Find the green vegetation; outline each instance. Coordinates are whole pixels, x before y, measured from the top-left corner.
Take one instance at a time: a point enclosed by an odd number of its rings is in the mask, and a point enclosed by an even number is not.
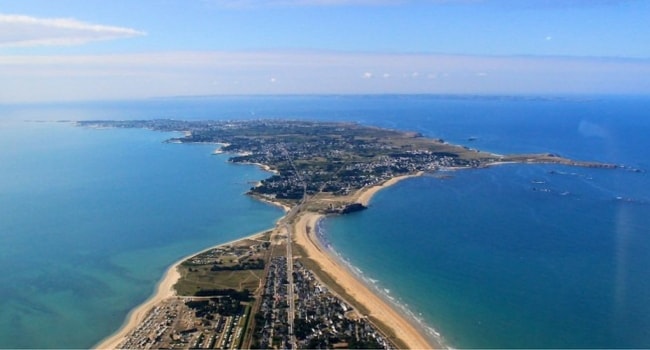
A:
[[[244,290],[242,289],[256,290],[259,286],[260,280],[263,278],[264,270],[254,270],[211,272],[209,268],[199,269],[195,269],[190,273],[187,269],[181,268],[181,278],[174,287],[179,295],[188,296],[196,295],[196,293],[204,290],[223,289],[229,289]]]
[[[260,258],[256,259],[250,259],[238,264],[225,265],[222,263],[216,263],[209,269],[212,271],[228,271],[251,270],[264,270],[264,260]]]
[[[255,163],[265,165],[277,173],[249,190],[251,195],[293,206],[306,196],[324,193],[342,197],[363,187],[376,184],[396,176],[424,171],[434,171],[442,167],[479,167],[502,161],[557,163],[582,166],[614,166],[584,162],[577,162],[550,154],[502,156],[465,147],[449,144],[440,139],[425,138],[419,133],[390,130],[350,123],[275,120],[231,121],[144,120],[140,121],[81,121],[79,125],[89,126],[135,128],[147,128],[163,131],[184,131],[186,136],[169,140],[182,143],[203,142],[224,143],[223,152],[239,153],[229,160],[238,163]]]
[[[205,295],[206,291],[218,289],[223,290],[235,290],[239,291],[248,290],[254,291],[258,289],[263,278],[265,262],[268,256],[270,243],[263,240],[245,239],[232,244],[213,248],[192,257],[181,263],[178,269],[181,277],[174,287],[180,296]],[[271,233],[267,232],[260,237],[269,237]]]

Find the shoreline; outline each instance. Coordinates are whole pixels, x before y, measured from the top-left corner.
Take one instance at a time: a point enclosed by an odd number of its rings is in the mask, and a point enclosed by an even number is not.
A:
[[[395,184],[406,179],[417,177],[424,175],[424,171],[420,171],[415,174],[403,175],[395,177],[378,184],[360,190],[353,195],[353,201],[361,204],[367,207],[369,205],[370,201],[374,195],[378,192]]]
[[[218,155],[223,154],[226,152],[222,150],[224,149],[223,148],[228,146],[231,144],[225,143],[213,143],[219,145],[219,147],[215,149],[212,153],[214,155]],[[187,134],[186,136],[188,136]],[[191,136],[191,133],[190,134]]]
[[[428,326],[410,310],[406,306],[393,301],[360,275],[352,270],[352,266],[344,261],[336,251],[328,247],[319,237],[318,225],[321,220],[325,218],[325,215],[311,212],[307,212],[300,215],[293,224],[294,242],[302,247],[308,258],[316,262],[320,267],[323,273],[330,275],[336,282],[355,302],[365,307],[369,312],[368,316],[374,317],[391,331],[401,341],[410,349],[446,348],[442,343],[440,336],[435,329]],[[392,178],[380,184],[363,189],[354,194],[355,201],[367,206],[374,195],[381,190],[389,187],[405,179],[421,176],[424,172],[418,172],[417,174],[405,175]]]
[[[294,242],[303,248],[308,258],[316,261],[324,273],[336,277],[336,282],[357,304],[361,304],[369,311],[369,315],[388,327],[391,332],[410,349],[446,348],[442,344],[436,331],[421,322],[408,308],[391,300],[353,271],[349,265],[335,251],[324,246],[318,236],[317,227],[318,223],[325,215],[313,212],[303,212],[292,223],[294,235]],[[247,236],[212,246],[184,257],[169,266],[156,286],[152,295],[129,312],[119,329],[93,346],[92,349],[117,349],[119,345],[146,317],[153,308],[162,301],[177,296],[173,287],[181,277],[178,268],[181,263],[196,255],[212,249],[246,239],[253,239],[270,230],[275,230],[276,226]],[[421,176],[424,172],[395,177],[373,186],[362,189],[353,194],[353,201],[367,206],[376,193],[406,179]],[[277,222],[286,218],[289,208],[277,202],[253,196],[253,198],[284,208],[285,214]]]
[[[249,195],[253,198],[262,202],[273,206],[279,208],[283,210],[285,215],[284,214],[282,218],[281,219],[292,209],[289,207],[279,202],[259,196]]]
[[[124,341],[126,336],[134,330],[146,317],[151,310],[158,304],[164,300],[178,296],[172,287],[177,283],[181,276],[177,269],[181,263],[190,258],[197,255],[213,249],[247,239],[255,239],[274,228],[273,227],[268,229],[240,238],[215,245],[183,257],[169,266],[155,288],[153,293],[146,300],[139,304],[128,313],[120,328],[110,335],[91,347],[91,349],[118,349],[118,346]]]
[[[365,307],[370,312],[366,316],[374,318],[390,329],[384,331],[392,332],[393,336],[404,343],[408,349],[418,349],[445,348],[438,342],[433,343],[433,339],[428,339],[420,328],[415,326],[402,309],[384,299],[379,292],[370,287],[358,275],[354,274],[346,264],[329,249],[323,245],[315,234],[316,224],[326,216],[316,213],[303,213],[294,225],[295,243],[303,248],[308,258],[316,262],[322,271],[330,276],[336,276],[335,281],[350,297],[355,302]],[[311,228],[308,233],[307,227]]]
[[[386,303],[400,314],[413,327],[421,334],[423,334],[425,339],[433,344],[428,348],[443,349],[450,349],[444,343],[442,336],[436,329],[426,323],[423,317],[417,315],[410,309],[408,305],[400,302],[379,285],[377,280],[373,280],[370,276],[366,276],[363,271],[345,259],[345,257],[335,250],[332,245],[328,243],[320,228],[320,222],[327,217],[321,216],[316,220],[315,227],[315,234],[314,243],[320,246],[322,250],[328,254],[348,271],[347,272],[357,279]]]
[[[320,228],[320,222],[327,217],[321,217],[316,221],[315,238],[315,243],[319,245],[327,254],[329,254],[342,265],[348,272],[359,280],[369,289],[376,294],[385,302],[391,306],[418,331],[428,340],[435,345],[431,348],[440,349],[453,349],[446,345],[442,336],[434,327],[430,326],[422,316],[418,316],[410,309],[408,305],[399,301],[385,289],[384,289],[370,276],[365,275],[363,271],[350,262],[329,243]]]
[[[162,278],[158,283],[152,295],[143,302],[137,306],[128,313],[124,322],[118,330],[92,347],[94,349],[117,349],[119,345],[123,342],[126,336],[130,333],[144,320],[151,309],[160,302],[169,298],[176,296],[173,286],[181,276],[177,269],[181,262],[187,258],[184,258],[172,264],[165,272]]]

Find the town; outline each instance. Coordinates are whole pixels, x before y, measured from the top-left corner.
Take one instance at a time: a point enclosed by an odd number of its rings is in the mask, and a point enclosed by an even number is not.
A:
[[[307,268],[296,258],[289,259],[283,253],[286,249],[286,241],[267,232],[256,239],[246,239],[210,249],[185,260],[180,266],[181,278],[175,286],[177,296],[166,300],[152,309],[144,320],[128,335],[118,348],[154,349],[159,348],[182,349],[203,348],[207,349],[274,348],[365,348],[386,349],[395,348],[394,344],[353,307],[335,295]],[[292,278],[288,278],[290,263],[293,267]]]
[[[380,183],[396,176],[421,172],[431,172],[443,168],[463,168],[480,167],[499,162],[516,162],[553,163],[592,167],[616,167],[612,165],[584,162],[577,162],[551,154],[516,155],[504,156],[450,144],[441,139],[427,138],[418,133],[385,129],[352,123],[332,122],[272,120],[212,121],[153,120],[136,121],[79,121],[78,125],[90,127],[144,128],[168,132],[184,132],[184,136],[167,140],[176,143],[223,143],[220,151],[234,154],[230,162],[260,164],[275,173],[250,189],[249,194],[264,199],[282,203],[290,207],[295,205],[306,196],[321,194],[344,196],[359,189]]]

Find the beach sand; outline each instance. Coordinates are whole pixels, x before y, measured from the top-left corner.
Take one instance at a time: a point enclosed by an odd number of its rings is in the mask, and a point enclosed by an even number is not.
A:
[[[380,297],[348,270],[337,258],[333,257],[329,251],[321,246],[315,234],[315,228],[322,215],[313,213],[303,213],[294,225],[294,242],[302,247],[310,259],[314,260],[324,272],[330,276],[358,303],[364,306],[369,312],[368,316],[374,317],[391,329],[395,336],[404,342],[409,349],[421,349],[444,348],[439,344],[437,344],[423,336],[422,332],[389,303]]]
[[[425,337],[422,332],[391,304],[380,297],[354,275],[329,251],[323,248],[315,234],[317,222],[324,216],[319,214],[310,212],[305,212],[293,221],[294,242],[302,247],[310,259],[314,260],[324,272],[331,276],[336,276],[335,281],[358,303],[362,305],[369,311],[369,315],[377,319],[392,330],[391,331],[411,349],[421,349],[442,348],[444,347]],[[170,266],[156,288],[156,292],[148,299],[129,313],[127,320],[117,332],[97,344],[94,348],[101,349],[116,349],[126,336],[131,332],[143,321],[150,310],[157,304],[166,299],[176,296],[173,286],[181,277],[177,267],[187,259],[208,250],[238,241],[238,240],[221,244],[187,256]],[[407,178],[421,175],[422,173],[407,175],[394,178],[375,186],[361,190],[353,196],[356,202],[368,205],[373,195],[379,191]],[[239,240],[259,237],[261,233],[257,233]]]
[[[291,209],[290,207],[277,201],[270,200],[258,195],[255,195],[251,197],[253,197],[258,200],[266,203],[280,208],[286,213],[290,211]]]
[[[417,172],[419,173],[409,175],[405,175],[392,178],[380,184],[367,188],[361,190],[355,194],[353,202],[355,202],[368,206],[371,199],[375,194],[381,190],[391,186],[403,180],[414,177],[420,176],[424,174],[424,172]]]
[[[173,287],[181,277],[178,268],[182,262],[192,257],[213,249],[247,239],[258,239],[261,235],[273,229],[268,229],[242,238],[219,244],[191,254],[180,259],[169,267],[158,284],[154,293],[146,301],[139,305],[128,314],[125,322],[120,329],[94,346],[93,349],[118,349],[119,344],[123,342],[128,334],[135,330],[140,323],[145,319],[147,315],[156,305],[165,300],[177,296]]]
[[[302,247],[310,259],[314,260],[324,272],[330,276],[357,302],[369,310],[369,316],[374,317],[391,329],[393,333],[411,349],[420,349],[443,348],[445,347],[425,337],[420,329],[412,323],[392,305],[378,295],[352,273],[348,269],[339,259],[334,256],[331,251],[323,247],[316,235],[317,222],[325,216],[319,214],[307,212],[302,214],[294,223],[293,228],[295,243]],[[373,196],[379,191],[395,184],[400,181],[424,174],[421,172],[413,175],[407,175],[393,178],[381,184],[361,190],[354,195],[357,202],[367,206]]]
[[[151,309],[156,305],[164,300],[176,296],[173,286],[182,277],[178,271],[179,264],[191,256],[182,259],[170,266],[159,283],[154,294],[148,299],[130,312],[126,321],[118,331],[109,337],[103,340],[92,348],[101,349],[117,349],[120,343],[122,343],[126,336],[131,332],[144,320]],[[192,253],[192,256],[197,255]]]

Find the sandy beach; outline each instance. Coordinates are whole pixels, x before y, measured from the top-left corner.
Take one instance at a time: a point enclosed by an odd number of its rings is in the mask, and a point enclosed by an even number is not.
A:
[[[259,163],[247,163],[250,164],[255,165],[263,169],[263,170],[277,175],[280,173],[276,170],[272,169],[267,165]]]
[[[238,239],[212,246],[184,257],[173,264],[168,268],[158,284],[154,293],[146,301],[139,305],[128,314],[126,320],[119,330],[92,347],[95,349],[117,349],[120,343],[122,343],[126,336],[131,332],[144,320],[151,309],[163,300],[176,296],[176,291],[172,288],[181,277],[178,268],[182,262],[194,256],[218,247],[231,244],[238,241],[248,239],[256,239],[269,229]]]
[[[383,299],[355,276],[329,251],[321,246],[314,229],[317,223],[324,216],[316,213],[304,212],[293,223],[294,241],[302,247],[310,258],[317,262],[322,270],[331,276],[336,276],[335,280],[355,301],[361,304],[369,310],[369,315],[377,319],[391,329],[393,333],[411,349],[420,349],[443,348],[440,344],[435,343],[424,336],[422,332],[391,304]],[[116,349],[126,336],[136,328],[145,318],[150,310],[157,304],[166,299],[176,296],[173,286],[181,277],[177,267],[184,261],[193,256],[214,248],[235,242],[239,240],[258,237],[261,233],[257,233],[250,236],[211,247],[184,257],[169,267],[161,280],[158,284],[155,292],[151,297],[130,312],[126,321],[117,332],[97,344],[94,348],[101,349]],[[407,175],[394,178],[375,186],[361,190],[354,195],[355,201],[366,205],[377,192],[407,178],[421,175],[422,173]]]
[[[260,196],[254,196],[256,199],[266,203],[280,208],[286,213],[290,211],[292,209],[291,208],[277,201],[270,200]]]
[[[303,248],[310,258],[317,262],[321,269],[331,276],[335,276],[336,282],[356,301],[366,307],[370,312],[369,316],[375,317],[392,330],[395,335],[405,343],[409,349],[421,349],[442,348],[441,344],[435,344],[425,338],[419,330],[391,305],[380,297],[352,274],[334,257],[330,255],[329,251],[320,245],[314,229],[317,223],[324,216],[314,213],[304,213],[297,221],[294,226],[295,242]]]
[[[355,195],[356,199],[354,202],[360,203],[364,205],[364,206],[368,206],[371,199],[375,194],[381,190],[391,186],[401,181],[406,179],[423,175],[423,172],[417,172],[419,173],[409,175],[405,175],[392,178],[378,185],[373,186],[361,190]]]
[[[161,280],[158,284],[155,293],[148,299],[130,312],[127,317],[127,320],[118,331],[109,337],[103,340],[92,348],[101,349],[117,349],[119,345],[129,333],[135,329],[146,317],[148,313],[155,305],[168,298],[175,296],[174,285],[181,277],[177,269],[181,262],[190,257],[189,256],[180,260],[169,267]],[[193,253],[191,256],[197,255]]]
[[[353,298],[369,310],[369,316],[375,317],[392,330],[396,336],[404,342],[409,349],[417,349],[445,348],[445,347],[425,337],[420,330],[392,305],[379,296],[353,274],[327,249],[322,246],[316,235],[317,222],[325,216],[315,213],[303,213],[294,223],[294,241],[301,246],[310,258],[317,262],[323,271],[334,278],[341,287]],[[373,196],[379,191],[411,177],[420,176],[424,173],[420,172],[416,174],[396,177],[381,184],[364,189],[355,194],[356,201],[367,206]]]

